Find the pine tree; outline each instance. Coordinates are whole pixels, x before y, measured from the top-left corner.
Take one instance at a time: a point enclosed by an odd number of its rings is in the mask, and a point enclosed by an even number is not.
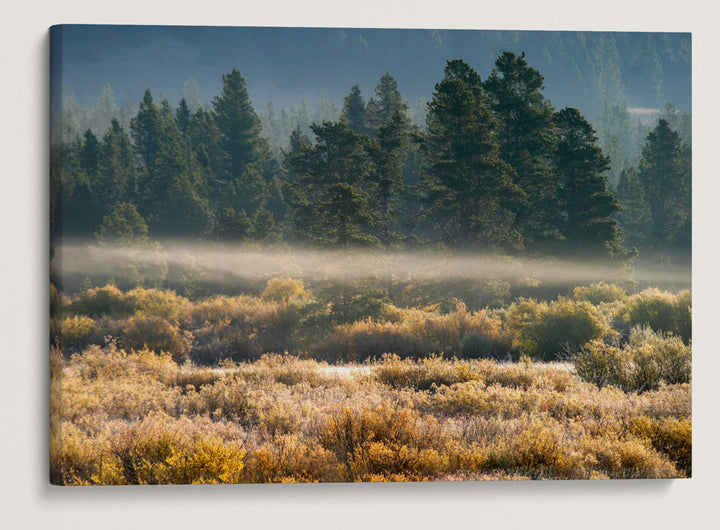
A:
[[[326,122],[321,125],[312,124],[311,128],[316,136],[315,144],[311,147],[298,137],[297,151],[290,153],[286,159],[296,177],[295,181],[286,185],[290,199],[290,214],[295,234],[303,239],[327,245],[336,240],[341,244],[349,244],[350,240],[357,242],[371,233],[367,232],[375,224],[368,221],[375,218],[370,198],[374,195],[377,184],[374,179],[376,168],[370,155],[367,137],[355,133],[343,123]],[[328,219],[340,214],[340,199],[345,196],[353,201],[353,208],[363,207],[346,220],[345,235],[341,235],[329,225]],[[366,242],[376,242],[376,238],[367,237]],[[350,186],[351,190],[346,187],[332,187],[340,184]],[[327,236],[328,229],[334,236]]]
[[[102,209],[106,212],[118,201],[131,200],[135,195],[137,179],[136,166],[136,160],[130,138],[119,123],[117,119],[113,119],[110,127],[103,138],[98,169],[97,178],[91,181],[91,186],[93,193],[97,198]]]
[[[319,219],[320,236],[316,239],[315,243],[321,246],[341,247],[364,246],[376,246],[379,242],[376,237],[372,235],[373,227],[375,221],[368,203],[366,195],[356,187],[346,182],[339,182],[330,186],[324,200],[318,204],[316,209]]]
[[[183,136],[187,134],[191,119],[191,113],[186,101],[183,97],[180,102],[176,111],[175,118],[175,122],[178,129]]]
[[[513,168],[515,175],[515,182],[528,197],[529,202],[514,210],[517,215],[515,226],[523,236],[528,249],[542,250],[546,244],[556,241],[561,237],[560,231],[562,222],[555,179],[550,160],[554,142],[553,121],[553,109],[542,93],[543,77],[537,70],[529,66],[524,58],[507,51],[500,55],[490,76],[484,83],[484,87],[489,96],[495,119],[498,124],[498,136],[501,158]]]
[[[282,187],[277,177],[278,170],[277,163],[272,154],[267,140],[261,136],[262,125],[251,104],[244,79],[236,68],[229,73],[224,75],[222,95],[213,99],[214,121],[220,134],[219,139],[220,159],[218,165],[219,173],[214,180],[223,188],[214,195],[219,198],[214,208],[216,212],[228,207],[237,211],[244,210],[248,216],[253,217],[259,208],[266,207],[277,217],[282,217],[286,211],[282,192]]]
[[[356,84],[351,89],[349,94],[343,99],[343,107],[341,112],[340,121],[346,125],[350,129],[359,134],[366,134],[366,128],[365,121],[366,105],[364,100],[363,100],[359,86]]]
[[[376,185],[375,190],[376,217],[378,221],[378,235],[383,244],[389,245],[397,240],[397,235],[392,232],[392,226],[397,218],[400,195],[403,190],[403,163],[406,157],[406,146],[408,142],[408,136],[404,121],[399,112],[396,112],[387,124],[380,129],[371,150],[376,169],[374,180]]]
[[[636,168],[629,165],[621,174],[617,189],[618,200],[622,209],[616,216],[623,234],[624,241],[628,246],[641,247],[648,243],[651,238],[650,234],[652,225],[652,218],[649,206],[645,197],[645,193]]]
[[[462,60],[448,61],[445,71],[445,78],[436,86],[429,106],[427,127],[422,140],[423,176],[420,187],[427,214],[442,233],[442,240],[454,247],[469,247],[493,249],[518,247],[521,243],[520,235],[513,229],[514,215],[511,209],[523,199],[521,191],[511,182],[511,168],[501,160],[492,117],[479,75]]]
[[[666,248],[675,244],[687,246],[689,220],[691,216],[691,183],[690,150],[688,146],[683,145],[677,132],[673,131],[666,120],[661,119],[656,127],[648,134],[639,165],[639,175],[653,219],[652,238],[654,245],[659,248]],[[685,237],[679,237],[681,229],[685,232]]]
[[[90,179],[95,179],[99,168],[102,148],[98,139],[90,129],[87,129],[84,135],[84,141],[80,153],[80,162],[85,173]]]
[[[607,180],[603,173],[609,168],[609,160],[597,145],[598,139],[593,128],[575,108],[565,108],[554,115],[557,139],[553,158],[559,180],[559,198],[565,215],[563,233],[564,238],[561,247],[574,255],[589,256],[622,256],[623,252],[619,240],[618,226],[614,216],[620,209],[616,197],[607,187]]]
[[[213,99],[214,121],[220,132],[220,146],[224,160],[222,167],[228,179],[236,179],[240,177],[248,166],[258,160],[262,155],[261,123],[251,104],[245,81],[238,70],[234,68],[230,73],[223,75],[222,79],[223,83],[222,95]]]
[[[136,152],[141,163],[141,166],[146,172],[151,174],[154,170],[155,163],[159,148],[159,140],[161,133],[161,128],[159,111],[153,100],[150,90],[146,90],[144,94],[143,101],[140,103],[137,115],[132,119],[130,124],[131,134],[134,144]]]
[[[131,245],[148,241],[148,228],[145,221],[136,209],[135,205],[129,202],[117,201],[112,207],[108,214],[104,216],[102,224],[96,235],[98,242],[105,244],[110,244]]]
[[[411,124],[409,116],[409,107],[406,100],[399,91],[397,82],[389,72],[386,72],[380,79],[375,90],[375,97],[370,99],[367,105],[366,114],[366,128],[370,135],[375,136],[382,127],[386,126],[397,112],[400,116],[403,127],[408,131]]]
[[[167,101],[163,101],[158,112],[160,123],[160,133],[157,139],[158,150],[154,164],[154,170],[150,177],[148,190],[150,201],[145,201],[148,207],[147,217],[153,234],[168,236],[197,237],[207,232],[211,223],[210,207],[207,198],[203,197],[203,192],[206,188],[206,175],[197,163],[176,125],[171,108]]]

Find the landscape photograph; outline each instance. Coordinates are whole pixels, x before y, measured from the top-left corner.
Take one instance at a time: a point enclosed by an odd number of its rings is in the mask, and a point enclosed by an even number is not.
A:
[[[343,28],[58,25],[50,29],[49,481],[56,486],[118,485],[653,479],[683,479],[692,477],[692,43],[690,33]]]

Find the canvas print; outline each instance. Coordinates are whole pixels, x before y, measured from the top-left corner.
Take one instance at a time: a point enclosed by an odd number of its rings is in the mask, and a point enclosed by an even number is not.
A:
[[[680,33],[64,25],[51,28],[50,307],[50,482],[59,485],[108,485],[685,478],[691,476],[691,145],[691,35]]]

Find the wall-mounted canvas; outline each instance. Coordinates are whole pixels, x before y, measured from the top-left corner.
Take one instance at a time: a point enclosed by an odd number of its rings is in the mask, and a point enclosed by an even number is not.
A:
[[[50,307],[50,482],[59,485],[686,478],[691,476],[691,34],[403,29],[123,26],[61,25],[51,28]]]

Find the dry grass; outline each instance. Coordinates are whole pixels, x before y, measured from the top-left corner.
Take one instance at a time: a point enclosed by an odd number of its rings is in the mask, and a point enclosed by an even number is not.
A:
[[[214,369],[188,364],[178,365],[170,355],[144,351],[127,353],[112,345],[102,348],[96,346],[66,359],[54,354],[52,364],[53,384],[51,460],[53,482],[65,484],[142,484],[171,483],[379,481],[684,477],[691,473],[691,393],[689,384],[669,385],[639,394],[583,382],[563,366],[524,362],[504,364],[489,360],[450,360],[432,356],[416,361],[392,356],[339,371],[324,363],[288,355],[267,355],[254,362],[226,362]]]

